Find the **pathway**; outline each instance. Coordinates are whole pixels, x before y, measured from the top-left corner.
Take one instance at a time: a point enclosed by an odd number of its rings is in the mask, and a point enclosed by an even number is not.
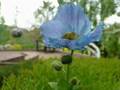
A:
[[[65,53],[57,52],[53,52],[55,53],[49,52],[45,53],[45,52],[29,51],[0,51],[0,64],[5,64],[3,63],[7,64],[6,63],[8,64],[11,63],[9,64],[13,63],[23,60],[30,60],[43,58],[47,59],[48,58],[55,58],[55,57],[59,58]],[[84,55],[76,54],[74,55],[80,57],[86,57]]]

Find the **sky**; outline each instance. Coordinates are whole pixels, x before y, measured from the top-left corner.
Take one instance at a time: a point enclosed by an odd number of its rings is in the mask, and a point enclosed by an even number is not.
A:
[[[38,7],[43,5],[42,1],[44,0],[1,0],[2,4],[2,5],[1,9],[2,7],[1,13],[3,17],[4,15],[5,20],[7,25],[14,25],[15,23],[16,9],[16,5],[17,7],[18,15],[17,16],[18,26],[24,28],[30,28],[31,26],[31,25],[35,24],[35,19],[33,13]],[[105,23],[109,24],[113,24],[115,22],[119,22],[120,24],[120,17],[117,17],[117,15],[112,15],[112,16],[106,19],[105,22]],[[57,0],[48,0],[52,2],[55,7],[59,6],[58,5]],[[120,11],[120,8],[116,9],[119,11]]]
[[[16,6],[17,6],[17,10],[18,12],[17,17],[18,25],[19,27],[23,27],[27,28],[31,27],[31,25],[35,23],[35,21],[33,13],[38,7],[43,5],[42,2],[44,0],[1,0],[2,4],[1,9],[2,7],[1,13],[3,17],[4,15],[5,20],[7,25],[14,25],[15,23],[16,10]],[[53,5],[57,6],[57,0],[49,0],[53,2]]]

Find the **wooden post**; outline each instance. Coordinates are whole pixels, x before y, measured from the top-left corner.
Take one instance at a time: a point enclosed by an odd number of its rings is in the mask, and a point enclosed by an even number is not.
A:
[[[36,40],[36,51],[39,51],[39,40]]]

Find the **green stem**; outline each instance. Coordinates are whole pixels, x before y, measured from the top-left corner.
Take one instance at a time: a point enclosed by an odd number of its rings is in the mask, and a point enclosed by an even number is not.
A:
[[[71,57],[73,55],[74,51],[75,50],[71,50]]]
[[[69,66],[71,65],[67,64],[67,69],[66,76],[66,80],[68,85],[67,86],[67,90],[69,90],[69,72],[70,74],[69,70]]]
[[[39,40],[36,40],[36,51],[39,51]]]
[[[70,90],[69,85],[69,81],[70,69],[70,64],[67,64],[67,68],[66,75],[66,80],[68,85],[67,86],[67,90]],[[75,50],[71,50],[71,57],[73,55],[74,51]]]

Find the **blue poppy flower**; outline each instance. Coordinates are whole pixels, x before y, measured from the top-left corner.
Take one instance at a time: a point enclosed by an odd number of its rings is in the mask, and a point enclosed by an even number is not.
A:
[[[58,9],[58,13],[57,14],[51,21],[44,23],[40,26],[41,33],[43,37],[43,40],[45,44],[47,47],[58,48],[62,48],[66,47],[71,49],[73,50],[77,49],[78,50],[84,49],[88,44],[92,42],[99,41],[101,37],[104,24],[103,23],[102,21],[94,30],[91,30],[91,24],[88,17],[85,14],[83,10],[80,6],[72,4],[68,3],[70,4],[66,4],[62,6]],[[73,32],[77,35],[79,36],[79,37],[73,40],[64,39],[63,37],[66,33],[70,33],[68,32]]]

